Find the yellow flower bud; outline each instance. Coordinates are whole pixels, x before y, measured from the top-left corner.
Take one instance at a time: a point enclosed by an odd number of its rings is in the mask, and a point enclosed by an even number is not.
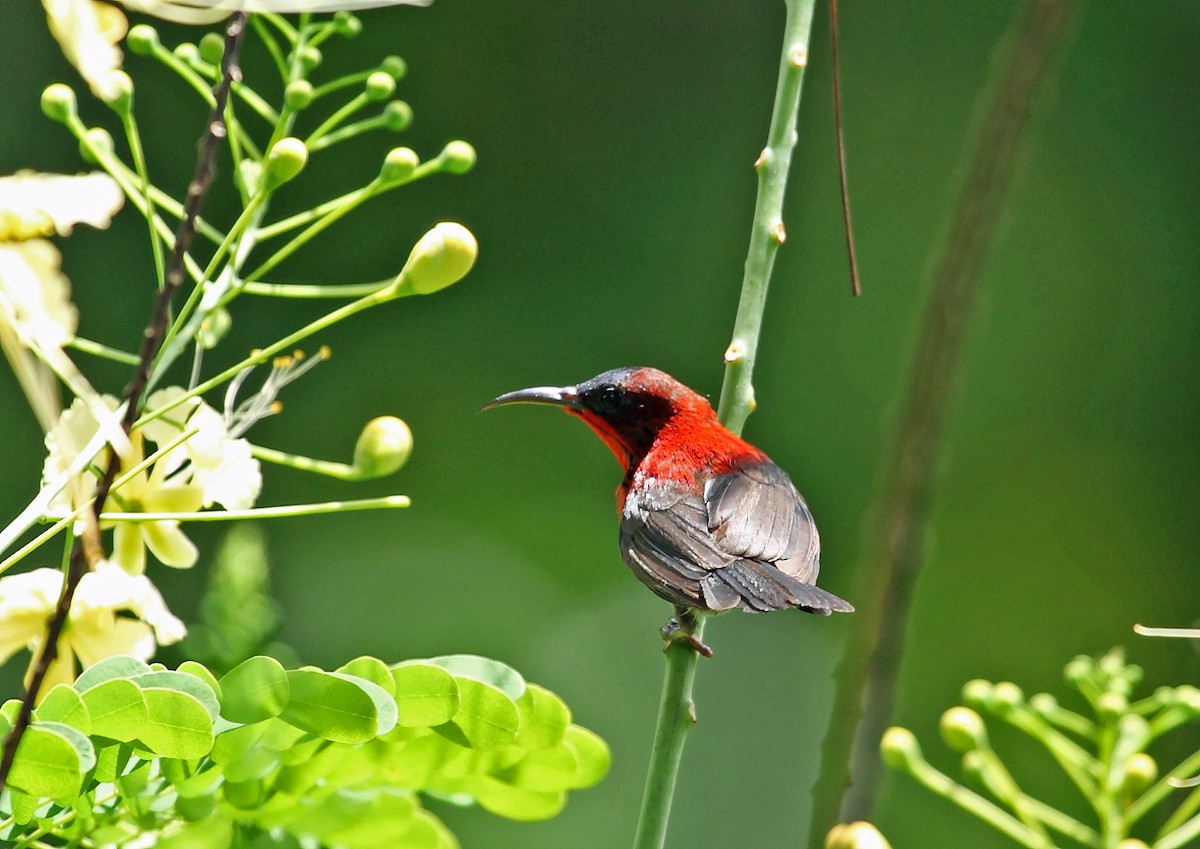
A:
[[[402,271],[395,281],[393,295],[400,296],[410,294],[430,294],[456,283],[470,271],[476,259],[478,247],[475,238],[467,228],[455,222],[441,222],[425,234],[414,247]]]
[[[307,163],[308,151],[302,140],[292,137],[287,137],[277,141],[267,154],[264,175],[267,188],[273,189],[297,176]]]
[[[825,849],[891,849],[890,844],[872,824],[864,821],[858,821],[853,823],[836,825],[828,834],[825,841]]]
[[[412,433],[405,422],[395,416],[381,416],[370,421],[364,428],[356,444],[354,454],[354,468],[365,478],[381,477],[392,474],[403,466],[411,455],[413,444]]]
[[[946,711],[941,717],[940,729],[943,740],[947,746],[960,752],[965,752],[981,748],[987,745],[986,728],[979,714],[967,707],[955,707]]]
[[[895,726],[888,729],[884,734],[881,741],[881,754],[883,759],[889,766],[907,771],[911,769],[912,764],[921,758],[920,746],[912,732],[904,728]]]

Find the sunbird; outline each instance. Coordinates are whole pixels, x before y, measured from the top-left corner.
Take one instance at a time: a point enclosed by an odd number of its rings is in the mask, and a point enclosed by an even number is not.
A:
[[[760,450],[724,428],[707,399],[657,368],[629,367],[608,370],[576,386],[527,388],[500,395],[483,408],[519,403],[552,404],[583,420],[613,452],[625,473],[616,493],[620,524],[620,554],[633,573],[658,595],[675,605],[678,619],[668,623],[663,635],[683,640],[707,655],[707,646],[688,638],[695,611],[720,612],[736,608],[756,612],[795,608],[817,615],[854,611],[850,603],[814,585],[819,571],[820,537],[808,506],[786,473]],[[683,637],[668,633],[683,628]]]

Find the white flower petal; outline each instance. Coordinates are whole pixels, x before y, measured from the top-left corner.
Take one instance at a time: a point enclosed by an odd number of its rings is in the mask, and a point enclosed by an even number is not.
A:
[[[22,336],[43,348],[62,348],[73,336],[78,324],[78,312],[70,300],[70,284],[60,269],[61,256],[55,246],[48,241],[37,239],[15,243],[0,243],[0,321],[10,325]]]
[[[106,101],[114,100],[119,90],[119,84],[114,77],[114,72],[120,69],[123,57],[115,43],[123,34],[122,28],[112,26],[112,13],[91,0],[42,0],[51,31],[67,58],[76,68],[95,94]]]
[[[207,24],[220,20],[236,11],[291,13],[308,12],[313,13],[364,9],[400,5],[427,6],[432,0],[120,0],[127,9],[152,15],[174,22],[188,24]]]
[[[107,228],[112,218],[122,207],[125,197],[113,177],[101,172],[75,175],[45,174],[29,171],[21,171],[0,179],[0,241],[18,241],[38,236],[69,235],[76,224],[85,223],[100,229]]]

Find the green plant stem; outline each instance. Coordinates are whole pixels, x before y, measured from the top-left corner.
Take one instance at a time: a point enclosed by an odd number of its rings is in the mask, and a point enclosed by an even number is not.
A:
[[[833,823],[870,818],[880,778],[879,742],[891,719],[895,686],[904,652],[906,623],[918,573],[926,557],[925,544],[943,452],[943,438],[951,413],[961,351],[971,322],[984,265],[1001,222],[1007,196],[1033,122],[1038,95],[1054,76],[1055,60],[1080,0],[1032,0],[1016,14],[1000,52],[976,122],[950,222],[933,268],[931,287],[888,459],[873,501],[872,518],[854,598],[859,614],[837,674],[837,687],[829,731],[822,746],[821,772],[816,786],[809,846],[820,847]]]
[[[726,367],[718,413],[723,423],[737,434],[754,408],[752,376],[770,276],[777,251],[783,240],[782,207],[791,157],[796,141],[796,126],[815,0],[788,0],[781,61],[767,144],[755,165],[759,177],[750,241],[732,340],[725,354]],[[666,669],[655,734],[634,845],[634,849],[659,849],[663,847],[686,734],[695,723],[695,708],[692,693],[699,653],[685,643],[671,642],[665,652]],[[702,640],[705,618],[698,616],[693,635]]]
[[[313,515],[380,509],[397,509],[412,506],[408,496],[394,495],[365,499],[242,509],[244,510],[220,510],[176,513],[168,512],[106,512],[101,514],[100,519],[105,522],[179,521],[200,522],[216,522],[272,518],[288,518]]]

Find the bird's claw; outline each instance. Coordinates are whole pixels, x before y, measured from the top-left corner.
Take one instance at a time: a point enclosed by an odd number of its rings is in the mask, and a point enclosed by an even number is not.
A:
[[[660,631],[662,638],[666,641],[665,652],[673,643],[682,643],[695,651],[700,655],[707,658],[713,657],[713,651],[694,634],[693,630],[696,624],[695,618],[689,612],[683,611],[679,615],[670,618]]]

